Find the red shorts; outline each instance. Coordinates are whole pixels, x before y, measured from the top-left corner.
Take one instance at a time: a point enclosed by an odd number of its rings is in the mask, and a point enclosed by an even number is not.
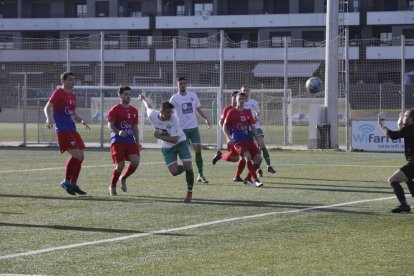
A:
[[[232,143],[227,143],[227,150],[231,157],[232,156],[239,156],[239,154]]]
[[[235,149],[240,156],[243,156],[243,153],[247,151],[251,153],[250,154],[252,158],[258,154],[260,154],[260,151],[256,144],[252,141],[241,141],[237,143],[234,146]]]
[[[129,155],[140,155],[140,151],[139,146],[135,143],[112,143],[110,147],[113,163],[117,164],[118,163],[125,160],[130,161]]]
[[[77,149],[81,150],[85,149],[85,146],[83,141],[80,135],[75,131],[61,131],[63,132],[58,132],[56,133],[61,153],[73,149]]]

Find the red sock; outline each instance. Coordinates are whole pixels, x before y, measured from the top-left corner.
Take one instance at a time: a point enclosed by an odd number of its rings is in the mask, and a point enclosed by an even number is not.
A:
[[[258,167],[255,163],[251,162],[247,162],[247,166],[249,171],[249,173],[247,177],[247,178],[251,179],[252,178],[255,180],[259,179],[258,178],[256,172],[256,170]]]
[[[81,166],[83,161],[82,161],[78,159],[76,159],[77,161],[76,166],[74,168],[73,173],[70,179],[70,182],[73,183],[77,183],[78,177],[80,173],[81,169]]]
[[[79,160],[73,157],[71,157],[67,159],[65,171],[65,179],[69,181],[70,181],[77,165],[78,161]]]
[[[130,163],[127,169],[123,175],[122,174],[122,178],[126,178],[132,174],[134,173],[137,168],[138,167],[133,167]]]
[[[236,177],[240,177],[240,176],[244,169],[246,165],[246,163],[245,159],[240,159],[238,162],[236,173]]]
[[[116,184],[121,174],[121,172],[119,172],[115,169],[113,169],[112,174],[111,182],[110,185],[112,188],[116,187]]]

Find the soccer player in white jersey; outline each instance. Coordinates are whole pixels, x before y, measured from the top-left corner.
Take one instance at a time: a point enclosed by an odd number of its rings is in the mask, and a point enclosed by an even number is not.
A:
[[[240,92],[245,92],[248,98],[248,101],[246,101],[243,108],[250,109],[252,113],[255,118],[256,122],[255,126],[258,133],[258,134],[264,138],[264,133],[260,126],[259,122],[260,118],[260,108],[258,102],[255,100],[250,98],[250,90],[248,86],[246,85],[242,85],[240,89]],[[266,147],[262,147],[261,150],[263,154],[263,158],[265,159],[267,166],[267,171],[271,173],[276,173],[276,171],[271,165],[270,156],[268,151]],[[260,177],[264,176],[263,175],[263,171],[259,168],[257,172]]]
[[[194,173],[192,167],[192,160],[185,134],[179,125],[178,119],[173,113],[174,106],[169,101],[162,102],[160,106],[160,111],[151,108],[151,107],[142,94],[137,99],[142,101],[147,111],[147,115],[151,123],[155,129],[154,135],[158,140],[162,147],[162,151],[166,165],[173,176],[177,176],[185,171],[186,175],[187,189],[187,193],[184,202],[189,203],[192,199],[192,192],[194,181]],[[184,165],[177,165],[177,154],[182,161]]]
[[[170,102],[174,107],[174,111],[178,118],[180,127],[182,128],[184,132],[187,137],[188,141],[192,143],[195,153],[195,160],[199,175],[196,181],[207,184],[208,182],[203,173],[203,161],[201,153],[201,139],[199,131],[197,118],[196,114],[203,118],[208,127],[211,128],[211,124],[207,117],[202,110],[200,102],[198,97],[196,93],[192,92],[186,90],[186,81],[184,77],[178,77],[177,82],[178,92],[170,98]]]

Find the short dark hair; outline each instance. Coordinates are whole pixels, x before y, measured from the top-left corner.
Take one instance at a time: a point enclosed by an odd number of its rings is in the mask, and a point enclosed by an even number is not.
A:
[[[185,81],[186,80],[185,77],[181,76],[182,77],[178,77],[177,80],[178,81]]]
[[[175,108],[174,107],[174,105],[168,101],[165,101],[161,103],[160,106],[160,110],[171,109]]]
[[[409,110],[407,118],[408,117],[409,117],[413,119],[414,121],[414,108],[413,108]]]
[[[119,96],[123,94],[125,90],[126,91],[127,90],[132,91],[130,87],[128,86],[122,86],[118,89],[117,93]]]
[[[243,92],[241,92],[237,94],[239,95],[238,96],[248,97],[247,96],[247,94]]]
[[[61,80],[68,80],[66,79],[70,76],[75,76],[73,72],[63,72],[60,77]]]
[[[237,96],[237,94],[241,91],[236,90],[234,91],[233,91],[231,95],[232,97]]]

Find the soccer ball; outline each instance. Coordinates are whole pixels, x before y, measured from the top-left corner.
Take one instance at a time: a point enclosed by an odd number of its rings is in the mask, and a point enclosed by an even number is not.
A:
[[[312,77],[307,80],[305,86],[307,91],[312,94],[321,92],[322,90],[323,85],[321,80],[320,79],[316,77]]]

